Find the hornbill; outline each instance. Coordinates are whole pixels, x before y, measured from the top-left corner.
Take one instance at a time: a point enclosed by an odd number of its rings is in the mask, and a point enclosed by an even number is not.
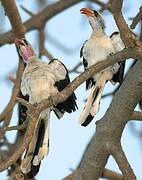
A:
[[[106,59],[107,59],[108,56],[113,54],[123,49],[124,45],[120,37],[120,34],[116,32],[110,37],[107,36],[104,31],[105,25],[104,20],[102,16],[98,11],[92,10],[88,8],[83,8],[79,11],[83,14],[86,15],[91,26],[93,31],[92,32],[91,36],[83,45],[80,52],[80,57],[82,58],[82,62],[84,66],[84,70],[97,63]],[[80,117],[80,122],[82,126],[87,126],[93,119],[96,114],[99,110],[101,97],[106,83],[110,80],[110,81],[122,83],[124,71],[124,63],[120,64],[121,63],[117,63],[97,73],[86,81],[86,89],[90,89],[91,87],[91,91]],[[119,42],[120,47],[116,45],[118,40]]]
[[[26,64],[25,70],[24,70],[21,82],[21,86],[20,88],[23,96],[27,96],[27,99],[31,104],[36,105],[42,101],[50,97],[55,95],[59,92],[63,90],[70,82],[67,69],[63,63],[57,59],[53,59],[48,63],[43,62],[38,59],[34,51],[31,46],[26,39],[15,39],[15,44],[19,55],[23,60]],[[53,110],[57,117],[57,118],[61,118],[65,112],[71,113],[77,110],[76,97],[74,93],[63,102],[48,108],[41,112],[33,137],[26,151],[23,159],[21,165],[21,169],[24,174],[31,178],[36,175],[39,170],[40,164],[42,159],[48,154],[49,148],[49,126],[50,112]],[[22,106],[20,113],[25,110]]]

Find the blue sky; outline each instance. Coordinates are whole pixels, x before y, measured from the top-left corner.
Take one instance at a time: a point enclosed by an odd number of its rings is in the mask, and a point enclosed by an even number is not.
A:
[[[85,98],[87,97],[88,92],[85,91],[85,87],[83,83],[76,91],[76,93],[78,100],[78,104],[79,110],[71,115],[67,114],[60,120],[55,117],[53,112],[51,118],[50,141],[50,151],[48,156],[43,160],[37,179],[48,180],[62,180],[67,174],[71,173],[71,169],[75,169],[78,163],[87,144],[92,136],[95,132],[95,121],[100,119],[106,111],[111,101],[110,97],[106,98],[101,101],[101,107],[100,111],[92,122],[88,127],[84,128],[80,126],[78,122],[79,116],[83,108]],[[47,49],[55,56],[53,57],[59,58],[68,68],[72,68],[76,63],[80,61],[79,56],[79,52],[82,45],[85,40],[90,36],[91,30],[86,18],[80,14],[79,9],[87,5],[83,2],[68,9],[51,19],[46,26],[46,30],[48,30],[46,45]],[[18,62],[18,57],[14,45],[4,45],[0,50],[0,65],[1,69],[0,74],[0,80],[2,90],[0,94],[0,113],[8,102],[11,92],[12,85],[8,85],[5,81],[1,80],[1,78],[6,77],[8,73],[16,67]],[[122,144],[129,161],[131,164],[134,171],[137,175],[137,180],[142,180],[141,174],[141,170],[142,154],[141,145],[138,138],[135,137],[131,132],[129,126],[131,122],[124,129],[122,140]],[[138,11],[141,4],[141,0],[131,1],[125,0],[124,9],[127,13],[124,13],[126,21],[129,17],[133,17]],[[113,18],[108,12],[104,12],[104,16],[106,23],[106,32],[109,36],[113,32],[117,30],[117,28],[114,22]],[[49,42],[48,38],[49,34],[63,44],[67,48],[71,50],[68,53],[64,52],[61,48],[55,47],[51,40]],[[26,7],[36,13],[38,9],[34,3],[36,1],[32,0],[30,1],[18,1],[21,2],[17,5],[22,4]],[[37,48],[35,36],[37,36],[37,32],[34,31],[27,34],[26,37],[37,51]],[[114,170],[119,171],[119,170],[114,160],[110,157],[107,167]],[[19,8],[23,21],[27,20],[30,17],[24,12]],[[105,93],[110,91],[114,88],[109,82],[105,89]],[[13,116],[13,124],[16,124],[17,117],[16,114],[16,107]],[[4,172],[0,174],[0,179],[6,180],[6,173]],[[9,133],[9,138],[11,142],[14,138],[14,133]],[[6,17],[7,24],[6,22],[5,29],[9,29],[10,27],[9,23]],[[136,122],[136,126],[139,128],[141,126],[141,122]],[[71,80],[78,75],[76,74],[71,74]],[[98,6],[93,5],[94,9],[98,9]],[[132,23],[129,20],[128,23]]]

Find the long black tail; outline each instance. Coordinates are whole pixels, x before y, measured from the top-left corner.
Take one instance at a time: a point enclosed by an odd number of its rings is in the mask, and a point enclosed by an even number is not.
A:
[[[101,98],[105,84],[105,82],[100,86],[98,86],[96,85],[92,87],[91,92],[88,98],[82,113],[81,112],[80,120],[80,124],[85,127],[92,121],[94,117],[97,113],[99,111],[100,103]]]
[[[26,174],[27,177],[31,179],[38,173],[40,167],[41,161],[47,153],[47,151],[45,154],[44,147],[45,149],[45,144],[47,145],[46,149],[49,149],[49,142],[47,142],[48,140],[47,131],[46,133],[48,126],[47,128],[48,121],[47,123],[47,119],[41,119],[39,122],[39,126],[38,124],[35,133],[33,137],[25,154],[25,156],[23,160],[22,159],[21,168],[23,173]],[[46,138],[44,137],[47,136]],[[46,139],[46,144],[45,142]]]
[[[34,157],[38,155],[39,150],[42,146],[45,132],[45,121],[43,120],[41,120],[38,132],[37,141],[35,142],[36,144],[35,149],[33,155],[33,157],[31,163],[31,171],[27,173],[27,177],[29,178],[33,178],[38,173],[40,166],[41,163],[40,162],[37,166],[33,165],[33,161]]]

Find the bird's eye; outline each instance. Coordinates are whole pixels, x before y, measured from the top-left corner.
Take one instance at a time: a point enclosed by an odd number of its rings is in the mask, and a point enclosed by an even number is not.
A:
[[[23,40],[26,45],[30,45],[29,44],[24,38]]]
[[[97,18],[98,16],[98,12],[96,11],[94,11],[94,14]]]

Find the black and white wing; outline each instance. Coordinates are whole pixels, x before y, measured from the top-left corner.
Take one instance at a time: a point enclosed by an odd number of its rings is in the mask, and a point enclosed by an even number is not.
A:
[[[86,40],[81,48],[80,53],[80,58],[82,58],[82,62],[84,67],[84,72],[88,67],[88,63],[83,54],[83,50],[84,46],[87,41]],[[87,90],[91,88],[95,83],[94,79],[93,78],[92,76],[91,78],[87,79],[86,82],[86,88]]]
[[[67,68],[65,66],[62,62],[57,59],[52,59],[49,63],[49,64],[57,78],[57,81],[55,83],[55,88],[56,86],[59,92],[63,90],[63,89],[67,87],[68,84],[70,84],[70,81]],[[75,95],[75,93],[74,93],[63,102],[56,105],[54,111],[58,118],[59,118],[56,112],[57,112],[57,110],[61,112],[62,113],[66,112],[71,113],[75,111],[76,111],[77,107],[76,100],[77,99]]]
[[[23,124],[27,117],[27,107],[20,103],[18,105],[18,113],[19,119],[18,117],[19,121],[19,125]],[[21,92],[20,93],[19,97],[27,101],[29,101],[29,96],[28,95],[24,96],[23,96]]]
[[[125,46],[122,40],[121,41],[120,33],[118,32],[114,32],[110,37],[114,47],[116,53],[117,52],[118,52],[124,49],[125,47]],[[113,75],[112,81],[116,83],[117,82],[119,82],[121,84],[123,81],[125,66],[125,61],[121,62],[123,63],[119,63],[120,66],[119,69],[116,74]]]

